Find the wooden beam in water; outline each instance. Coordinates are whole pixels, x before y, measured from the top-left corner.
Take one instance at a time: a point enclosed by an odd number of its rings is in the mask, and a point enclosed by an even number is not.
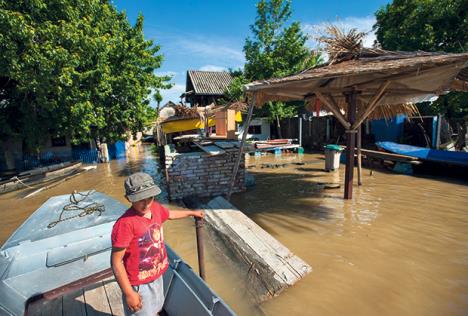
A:
[[[220,239],[224,245],[232,254],[238,262],[247,279],[249,288],[257,301],[261,302],[278,295],[285,289],[291,286],[311,272],[312,268],[254,222],[222,197],[217,197],[209,202],[205,208],[205,219],[208,225]]]

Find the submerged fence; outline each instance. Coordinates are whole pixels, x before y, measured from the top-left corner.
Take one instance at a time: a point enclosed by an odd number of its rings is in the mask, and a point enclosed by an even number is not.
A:
[[[27,170],[39,167],[42,167],[62,162],[74,160],[78,160],[84,163],[96,163],[100,162],[100,152],[96,149],[86,149],[75,147],[69,152],[56,152],[48,151],[33,155],[27,154],[23,154],[23,157],[15,161],[16,169],[19,170]],[[120,159],[126,157],[126,153],[125,142],[119,141],[108,146],[109,159]]]

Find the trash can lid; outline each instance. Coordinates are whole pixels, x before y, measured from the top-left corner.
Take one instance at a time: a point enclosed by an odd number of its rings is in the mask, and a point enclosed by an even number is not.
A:
[[[340,145],[330,144],[329,144],[325,146],[325,149],[338,151],[342,151],[343,149]]]

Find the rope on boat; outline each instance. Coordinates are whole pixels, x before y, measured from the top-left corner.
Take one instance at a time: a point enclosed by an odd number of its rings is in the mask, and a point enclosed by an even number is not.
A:
[[[99,216],[105,211],[105,207],[102,203],[93,202],[84,206],[80,206],[79,203],[85,201],[89,196],[95,192],[95,190],[91,190],[85,193],[77,192],[76,191],[71,194],[69,198],[70,202],[63,207],[58,219],[48,224],[49,229],[54,227],[61,222],[69,220],[76,218],[83,217],[95,213]],[[64,217],[64,213],[72,211],[81,211],[77,214],[69,217]]]

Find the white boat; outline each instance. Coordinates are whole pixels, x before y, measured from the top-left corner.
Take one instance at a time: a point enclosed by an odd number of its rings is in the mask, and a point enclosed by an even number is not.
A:
[[[101,193],[91,191],[52,197],[31,215],[10,237],[0,249],[0,315],[25,315],[30,302],[40,299],[51,299],[111,276],[110,263],[111,240],[110,235],[114,222],[128,208],[123,204]],[[166,296],[164,311],[167,315],[236,315],[226,303],[213,292],[205,282],[166,245],[171,266],[164,275],[164,284]]]

